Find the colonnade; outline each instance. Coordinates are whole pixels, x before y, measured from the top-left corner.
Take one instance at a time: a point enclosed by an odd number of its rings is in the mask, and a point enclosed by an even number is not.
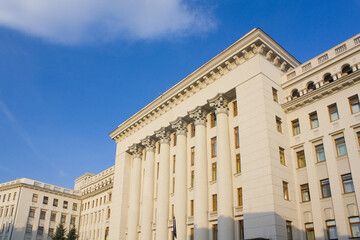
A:
[[[153,136],[149,136],[129,148],[129,153],[132,154],[131,181],[128,218],[128,240],[138,240],[138,225],[141,229],[140,240],[152,240],[152,228],[154,201],[154,176],[155,142],[159,141],[160,149],[156,225],[156,240],[169,240],[168,222],[169,218],[170,180],[170,131],[176,131],[176,160],[175,164],[176,174],[174,197],[174,210],[176,219],[177,239],[182,240],[187,239],[187,205],[187,127],[189,117],[195,124],[195,160],[194,167],[195,171],[194,182],[194,240],[209,240],[208,201],[208,172],[206,117],[208,111],[203,107],[199,106],[188,112],[188,118],[180,117],[167,126],[155,131]],[[212,99],[208,100],[208,104],[215,112],[217,120],[216,130],[217,134],[217,165],[218,233],[218,239],[225,240],[234,238],[233,204],[232,180],[228,118],[228,98],[223,94],[219,94]],[[145,147],[145,167],[143,184],[141,188],[141,155]],[[140,207],[140,188],[143,189],[142,198],[142,203]],[[141,218],[137,217],[141,211]]]

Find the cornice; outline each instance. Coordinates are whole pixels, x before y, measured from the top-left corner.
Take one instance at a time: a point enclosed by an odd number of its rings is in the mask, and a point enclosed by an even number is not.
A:
[[[80,196],[80,199],[83,200],[89,197],[91,197],[104,192],[105,191],[109,190],[113,188],[113,183],[109,184],[101,188],[96,189],[96,190],[86,194]]]
[[[288,53],[278,44],[260,29],[255,29],[250,32],[210,60],[157,98],[123,123],[119,127],[109,134],[111,138],[118,142],[129,136],[134,132],[140,129],[185,100],[228,73],[250,59],[257,55],[261,55],[275,66],[282,72],[287,72],[300,64],[297,60]]]
[[[298,109],[310,104],[323,98],[334,93],[341,91],[351,86],[360,82],[360,71],[357,71],[349,75],[343,77],[331,83],[324,85],[321,87],[311,92],[309,92],[295,99],[285,103],[281,105],[284,110],[286,113],[291,112]]]

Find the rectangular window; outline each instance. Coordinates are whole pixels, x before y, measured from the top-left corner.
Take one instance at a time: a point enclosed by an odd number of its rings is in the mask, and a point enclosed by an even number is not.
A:
[[[47,206],[48,202],[48,198],[49,197],[45,196],[43,198],[43,204],[46,204]]]
[[[46,211],[42,210],[41,209],[40,215],[40,219],[45,219],[46,213]]]
[[[336,223],[335,220],[327,220],[326,223],[327,228],[327,232],[328,238],[329,240],[338,239],[337,231],[336,227]]]
[[[215,113],[211,113],[210,116],[210,126],[211,128],[215,127],[217,123],[216,118],[216,114]]]
[[[357,138],[359,146],[360,148],[360,131],[355,134],[357,134]]]
[[[335,140],[336,147],[337,153],[338,158],[339,157],[342,156],[347,155],[347,150],[344,137],[342,137]]]
[[[314,226],[312,222],[310,223],[306,223],[305,226],[306,240],[315,240]]]
[[[241,161],[240,154],[236,154],[236,173],[241,173]]]
[[[344,190],[344,193],[349,193],[354,192],[354,189],[352,177],[351,173],[347,174],[340,176],[342,177],[342,181]]]
[[[39,226],[37,231],[37,235],[42,236],[43,235],[44,227],[40,226]]]
[[[177,142],[177,137],[175,133],[173,135],[173,146],[176,146]]]
[[[240,128],[236,127],[234,129],[234,135],[235,143],[235,147],[236,149],[239,148],[239,129]]]
[[[233,103],[233,115],[234,117],[238,115],[237,101],[235,100]]]
[[[159,177],[159,162],[157,162],[157,180]],[[105,198],[104,201],[105,203]]]
[[[68,208],[68,201],[64,201],[63,204],[63,208],[66,209]]]
[[[175,167],[176,159],[176,155],[173,155],[173,173],[175,173]]]
[[[65,214],[61,214],[61,218],[60,221],[63,225],[66,221],[66,215]]]
[[[349,100],[350,107],[351,111],[352,114],[360,112],[360,107],[358,95],[357,94],[348,98]]]
[[[76,220],[75,216],[71,216],[70,225],[75,225],[75,220]],[[96,215],[95,214],[95,216],[96,216]],[[95,217],[95,219],[96,219],[96,218]]]
[[[280,162],[282,165],[286,165],[285,158],[285,151],[284,153],[285,150],[283,148],[279,147],[279,154]]]
[[[301,168],[306,167],[306,162],[305,157],[304,150],[302,150],[297,152],[296,151],[298,166],[298,168]]]
[[[194,170],[192,170],[191,173],[191,188],[195,187],[194,186]]]
[[[217,166],[215,161],[213,164],[212,162],[212,181],[216,181],[217,177],[216,173],[217,169]]]
[[[195,154],[195,147],[191,147],[191,166],[194,166]]]
[[[291,240],[293,239],[292,234],[292,222],[290,221],[286,221],[286,226],[287,236],[287,240]]]
[[[329,179],[324,179],[320,181],[322,195],[322,199],[323,198],[331,197],[331,191],[330,186]]]
[[[213,194],[212,197],[212,211],[217,211],[217,194]]]
[[[33,218],[35,215],[35,208],[30,208],[29,214],[30,215],[28,216]]]
[[[295,136],[299,134],[300,134],[300,129],[299,120],[297,119],[295,120],[293,120],[292,123],[293,136]]]
[[[216,144],[216,137],[212,137],[214,138],[211,138],[211,156],[212,158],[216,157],[217,153]]]
[[[355,217],[350,217],[349,220],[351,232],[353,238],[355,238],[360,237],[360,220],[359,216]]]
[[[242,188],[240,187],[241,188],[237,188],[237,194],[238,206],[242,207],[243,205],[243,199],[242,192]]]
[[[317,162],[322,162],[326,160],[324,149],[324,148],[323,144],[320,144],[316,146],[315,147]]]
[[[171,205],[172,209],[171,207],[172,211],[172,218],[174,218],[174,204]]]
[[[244,224],[243,220],[239,220],[238,222],[239,232],[239,240],[244,240]]]
[[[193,122],[190,126],[191,130],[190,132],[191,134],[190,133],[191,138],[195,136],[195,125]]]
[[[190,228],[190,240],[194,240],[194,228]]]
[[[10,194],[9,192],[7,201],[10,201],[11,197],[11,192]]]
[[[173,194],[175,191],[175,177],[173,177]]]
[[[26,229],[26,233],[32,233],[32,225],[31,224],[27,224]]]
[[[272,88],[272,92],[273,100],[274,102],[278,103],[278,96],[277,92],[279,92],[274,88]]]
[[[283,182],[283,196],[285,200],[289,200],[289,196],[288,183],[284,181]]]
[[[51,238],[54,234],[54,228],[49,228],[48,233],[48,239],[52,239]]]
[[[302,184],[304,185],[300,185],[301,190],[301,194],[302,202],[306,202],[310,201],[310,195],[309,188],[308,184]]]
[[[282,133],[282,123],[281,118],[280,118],[276,116],[276,127],[278,132],[281,133]]]
[[[316,110],[315,112],[310,113],[309,116],[310,121],[311,129],[318,128],[319,126],[319,122]]]
[[[212,230],[213,240],[218,240],[218,225],[216,224],[214,224]]]
[[[35,202],[35,204],[38,200],[38,194],[33,194],[32,198],[32,202]],[[4,194],[4,196],[5,196],[5,195]]]
[[[190,200],[190,216],[193,216],[194,214],[194,200]]]
[[[333,104],[328,106],[329,115],[330,119],[331,122],[335,121],[339,119],[339,116],[336,103]]]
[[[51,212],[50,221],[56,221],[56,212]]]
[[[73,211],[77,211],[77,203],[73,203],[72,211],[73,209]],[[96,202],[96,206],[97,206],[98,200],[97,198]]]

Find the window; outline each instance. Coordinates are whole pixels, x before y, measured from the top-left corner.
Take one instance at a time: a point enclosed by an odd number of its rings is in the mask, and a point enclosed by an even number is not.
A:
[[[218,225],[216,224],[214,224],[212,230],[213,240],[218,240],[218,235],[217,237],[218,231]]]
[[[306,223],[305,226],[306,240],[315,240],[314,225],[312,222],[310,223]]]
[[[342,175],[341,178],[342,176],[342,180],[344,191],[344,193],[349,193],[354,192],[354,188],[353,183],[352,176],[349,172],[349,174]]]
[[[307,84],[307,88],[308,92],[310,92],[316,90],[316,86],[315,86],[314,82],[310,81],[312,82],[310,82]]]
[[[282,133],[282,123],[281,118],[280,118],[276,116],[276,127],[278,132],[281,133]]]
[[[239,148],[239,129],[240,128],[236,127],[234,129],[234,135],[235,143],[235,147],[236,149]]]
[[[37,231],[37,235],[42,236],[43,235],[44,227],[40,226],[39,226]]]
[[[175,167],[176,159],[176,155],[173,155],[173,173],[175,173]]]
[[[349,220],[351,232],[353,238],[358,237],[360,237],[360,219],[357,215],[357,217],[350,217]]]
[[[48,198],[49,197],[45,196],[43,198],[43,204],[46,204],[47,206],[48,202]]]
[[[290,221],[286,221],[286,228],[287,236],[287,240],[291,240],[293,239],[292,236],[292,222]]]
[[[64,201],[63,204],[63,208],[66,209],[68,208],[68,201]]]
[[[311,113],[310,112],[309,117],[310,121],[311,129],[317,128],[319,127],[319,123],[317,113],[316,111]]]
[[[336,103],[333,104],[328,106],[329,115],[330,119],[331,122],[335,121],[339,119],[339,116]]]
[[[63,225],[66,221],[66,215],[65,214],[61,214],[61,218],[60,221]]]
[[[301,190],[301,194],[302,202],[306,202],[310,201],[310,195],[309,188],[308,184],[304,184],[300,185]]]
[[[73,211],[77,211],[77,203],[73,203],[72,211],[73,209]],[[97,199],[96,202],[96,206],[98,202],[98,201]]]
[[[190,125],[191,130],[190,128],[190,134],[191,138],[195,136],[195,124],[193,123],[191,124]]]
[[[175,190],[175,177],[173,177],[173,191],[172,191],[174,194]]]
[[[330,240],[334,239],[338,239],[337,231],[336,227],[336,223],[335,220],[327,220],[326,222],[328,238]]]
[[[109,201],[112,201],[112,193],[110,193],[108,194],[109,198]]]
[[[237,101],[235,100],[233,103],[233,115],[234,117],[238,115]]]
[[[190,200],[190,216],[193,216],[194,214],[194,200]]]
[[[323,78],[324,82],[324,84],[326,84],[330,83],[334,81],[333,78],[330,73],[326,73],[328,74],[325,74]]]
[[[54,234],[54,228],[49,228],[48,232],[48,236],[50,237],[51,240],[51,238]]]
[[[342,69],[342,76],[345,76],[351,74],[353,72],[349,64],[347,64],[343,66]]]
[[[284,165],[286,164],[285,159],[285,155],[284,151],[285,151],[283,148],[279,147],[279,154],[280,162],[283,166]]]
[[[173,146],[176,146],[177,142],[177,137],[175,133],[173,135]]]
[[[298,168],[301,168],[306,167],[306,162],[304,152],[304,150],[302,150],[297,152],[296,151],[298,166]]]
[[[237,239],[241,240],[244,240],[244,224],[243,220],[239,220],[238,222],[239,232],[239,238]]]
[[[16,198],[16,196],[17,192],[14,192],[13,199],[14,201]]]
[[[50,219],[50,221],[55,221],[56,219],[56,213],[55,212],[51,212]]]
[[[315,147],[317,162],[322,162],[326,160],[324,149],[324,148],[323,144],[318,144],[320,145],[316,145]]]
[[[273,100],[274,102],[278,103],[278,96],[277,92],[279,92],[274,88],[272,88],[272,92]]]
[[[344,137],[342,137],[335,140],[335,141],[337,153],[337,156],[340,157],[346,155],[347,155],[347,150]]]
[[[216,181],[217,177],[216,173],[217,169],[217,166],[215,161],[213,164],[212,162],[212,181]]]
[[[29,217],[34,217],[35,215],[35,208],[30,208],[29,215]]]
[[[157,162],[157,180],[159,177],[159,162]],[[106,196],[104,199],[104,204],[105,202]]]
[[[216,144],[216,137],[212,137],[214,138],[211,138],[211,156],[212,158],[216,157],[217,153]]]
[[[190,228],[190,240],[194,240],[194,228]]]
[[[75,220],[76,220],[75,216],[71,216],[70,224],[73,225],[75,225]]]
[[[215,127],[217,123],[216,118],[216,114],[215,113],[211,113],[210,116],[210,126],[211,128]]]
[[[172,209],[172,220],[174,217],[174,204],[171,205]]]
[[[217,211],[217,194],[213,194],[212,197],[212,211]]]
[[[31,224],[27,224],[26,229],[26,233],[32,233],[32,225]]]
[[[297,119],[295,120],[293,120],[292,123],[293,136],[295,136],[299,134],[300,134],[300,129],[299,120]]]
[[[194,186],[194,170],[192,170],[191,173],[191,188],[195,187]]]
[[[289,200],[289,197],[288,184],[287,182],[283,181],[283,196],[285,200]]]
[[[194,166],[195,154],[195,147],[191,147],[191,166]]]
[[[350,107],[351,111],[352,114],[360,112],[360,107],[358,95],[357,94],[348,98],[349,100]]]
[[[360,131],[355,134],[357,134],[357,138],[359,146],[360,146]]]
[[[40,219],[45,219],[46,213],[46,211],[42,210],[41,209],[40,215]]]
[[[329,179],[324,179],[320,181],[322,195],[322,199],[323,198],[331,197],[331,191],[330,186]]]
[[[240,154],[236,154],[236,173],[241,173],[241,161]]]
[[[110,208],[108,208],[107,215],[107,219],[109,219],[111,214],[111,212]]]
[[[240,187],[241,188],[237,188],[237,194],[238,206],[242,207],[243,205],[243,199],[242,192],[242,188]]]
[[[11,197],[11,192],[10,194],[9,192],[7,201],[10,201]]]
[[[38,194],[33,194],[32,201],[33,202],[35,202],[35,204],[38,200]],[[5,198],[5,195],[4,196]]]

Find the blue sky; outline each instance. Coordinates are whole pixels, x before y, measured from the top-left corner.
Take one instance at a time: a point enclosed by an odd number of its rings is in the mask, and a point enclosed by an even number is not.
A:
[[[97,173],[115,164],[115,142],[107,135],[121,123],[169,88],[241,37],[252,29],[258,26],[302,63],[359,33],[360,1],[347,0],[329,1],[249,1],[229,0],[219,1],[192,0],[188,1],[174,0],[153,0],[150,5],[148,0],[77,0],[50,1],[46,0],[18,0],[0,1],[0,182],[26,177],[72,188],[74,179],[86,172]]]

